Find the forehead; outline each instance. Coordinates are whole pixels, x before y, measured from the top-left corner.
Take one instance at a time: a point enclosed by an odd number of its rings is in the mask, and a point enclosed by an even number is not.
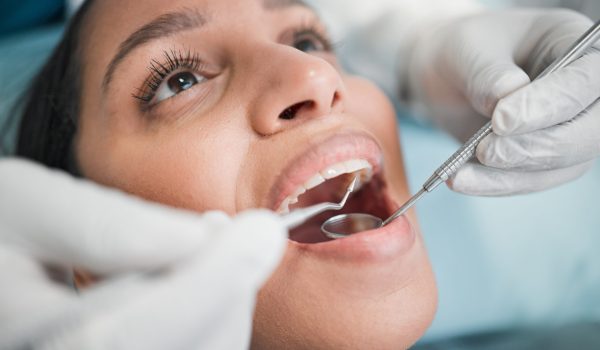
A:
[[[134,27],[166,13],[191,9],[209,14],[215,12],[219,12],[220,8],[226,10],[226,14],[235,15],[242,13],[248,13],[248,10],[258,11],[256,10],[271,11],[295,6],[310,7],[302,0],[171,0],[167,1],[163,0],[94,0],[94,4],[91,16],[91,22],[96,22],[96,24],[103,24],[112,23],[111,29],[115,30],[125,25]],[[221,12],[219,16],[224,16]]]
[[[157,28],[157,37],[164,28],[178,29],[190,29],[201,23],[227,22],[242,25],[245,21],[254,20],[262,14],[299,6],[310,9],[302,0],[146,0],[142,1],[130,0],[95,0],[89,14],[89,18],[83,31],[84,40],[83,44],[84,52],[91,52],[95,55],[83,61],[98,58],[98,54],[106,54],[110,52],[116,52],[118,47],[124,43],[144,27]],[[257,26],[257,22],[250,26],[246,26],[245,31]],[[163,26],[153,26],[162,22]]]

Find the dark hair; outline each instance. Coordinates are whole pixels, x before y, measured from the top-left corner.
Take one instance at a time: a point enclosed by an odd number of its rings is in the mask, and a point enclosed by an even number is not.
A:
[[[82,63],[81,65],[80,35],[86,14],[91,6],[92,0],[87,0],[71,20],[66,29],[60,42],[40,71],[32,81],[30,86],[23,96],[21,101],[23,110],[17,136],[16,155],[34,160],[50,167],[64,170],[76,175],[78,174],[75,158],[72,149],[72,145],[77,126],[78,116],[80,111]]]

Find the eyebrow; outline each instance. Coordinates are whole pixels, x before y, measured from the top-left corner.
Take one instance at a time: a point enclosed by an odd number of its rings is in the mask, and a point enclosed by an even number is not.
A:
[[[117,53],[110,62],[107,68],[102,84],[103,90],[107,89],[118,66],[134,49],[151,41],[170,36],[180,32],[199,28],[207,24],[209,21],[206,15],[195,9],[185,8],[180,11],[164,14],[149,22],[133,33],[124,41],[120,45]],[[267,10],[280,10],[294,6],[299,6],[311,9],[311,7],[301,0],[263,0],[263,7]]]
[[[138,47],[151,41],[170,36],[176,33],[202,27],[207,23],[207,17],[196,10],[187,8],[177,12],[164,14],[149,22],[133,33],[124,41],[120,45],[118,51],[109,64],[103,80],[103,89],[107,88],[117,67],[131,51]]]
[[[268,10],[276,10],[285,8],[293,6],[299,6],[303,7],[310,8],[304,1],[300,0],[263,0],[263,7]]]

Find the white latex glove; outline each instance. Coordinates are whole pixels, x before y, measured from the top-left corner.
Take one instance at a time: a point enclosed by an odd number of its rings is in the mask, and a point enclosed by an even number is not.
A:
[[[277,265],[285,249],[287,232],[276,216],[267,212],[252,211],[232,219],[221,213],[195,214],[150,203],[22,161],[0,159],[0,349],[245,349],[249,344],[256,293]],[[77,267],[103,277],[102,282],[78,293],[62,283],[49,279],[46,269],[49,265],[65,270]]]
[[[403,80],[397,77],[405,75],[404,63],[412,50],[411,44],[415,34],[420,32],[424,23],[462,16],[480,11],[482,7],[479,0],[369,0],[306,0],[310,5],[315,8],[328,27],[331,36],[336,43],[336,51],[341,62],[349,72],[371,79],[391,95],[396,94],[398,89],[402,88]]]
[[[491,118],[494,133],[483,140],[477,149],[477,160],[466,164],[447,185],[455,191],[477,195],[507,195],[543,190],[572,180],[583,174],[600,154],[600,52],[598,43],[592,53],[547,77],[530,84],[530,77],[535,77],[592,25],[592,21],[582,15],[566,10],[511,10],[502,12],[490,12],[449,20],[430,30],[424,31],[415,44],[415,54],[409,69],[412,98],[427,115],[433,116],[436,122],[463,141],[469,137]]]

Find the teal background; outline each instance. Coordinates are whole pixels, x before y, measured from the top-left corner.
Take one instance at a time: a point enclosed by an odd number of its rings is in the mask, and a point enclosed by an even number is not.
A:
[[[58,0],[0,0],[0,37],[16,32],[28,29],[33,27],[58,21],[63,18],[65,11],[65,6],[64,1]]]

